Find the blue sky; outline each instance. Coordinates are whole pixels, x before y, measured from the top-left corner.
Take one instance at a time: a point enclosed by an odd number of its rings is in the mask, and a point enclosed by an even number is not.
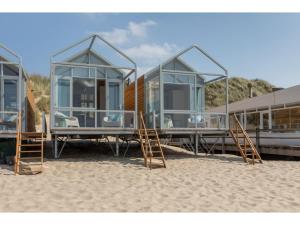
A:
[[[23,64],[27,71],[31,73],[49,74],[49,59],[51,54],[64,47],[92,33],[99,33],[136,60],[138,64],[140,73],[149,69],[183,48],[195,43],[208,52],[229,70],[229,76],[240,76],[252,79],[257,78],[264,79],[278,86],[289,87],[300,83],[300,14],[206,14],[202,13],[196,14],[151,14],[147,13],[135,14],[110,14],[106,13],[92,14],[2,14],[0,16],[0,42],[17,52],[23,57]]]

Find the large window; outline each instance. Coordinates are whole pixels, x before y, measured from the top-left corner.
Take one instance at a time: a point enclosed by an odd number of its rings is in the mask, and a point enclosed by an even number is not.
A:
[[[260,113],[258,112],[256,113],[247,113],[246,116],[247,121],[246,122],[246,129],[248,130],[252,130],[260,127]]]
[[[17,82],[18,84],[17,80],[13,80],[5,79],[4,82],[4,111],[17,111],[17,86],[18,88]]]
[[[272,129],[286,129],[290,128],[290,110],[288,109],[284,109],[280,110],[276,110],[272,111]]]
[[[300,108],[294,108],[292,109],[291,110],[291,128],[295,129],[299,129],[300,127]]]
[[[186,84],[172,84],[166,83],[168,84],[164,84],[164,109],[167,110],[190,110],[190,85]]]
[[[57,82],[57,101],[58,107],[70,107],[70,80],[59,79]]]
[[[93,79],[73,78],[73,107],[90,108],[95,108],[95,80]]]

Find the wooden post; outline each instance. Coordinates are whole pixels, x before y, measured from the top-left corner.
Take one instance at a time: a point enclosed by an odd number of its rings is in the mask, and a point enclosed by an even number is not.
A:
[[[259,153],[260,153],[260,129],[258,128],[256,128],[256,148]]]

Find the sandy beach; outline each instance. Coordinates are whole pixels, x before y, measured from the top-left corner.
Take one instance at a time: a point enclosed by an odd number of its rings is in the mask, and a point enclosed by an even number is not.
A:
[[[7,212],[152,212],[300,212],[300,161],[264,161],[264,164],[248,165],[242,162],[241,158],[233,155],[197,156],[187,153],[183,154],[167,155],[167,169],[162,168],[150,170],[143,166],[143,159],[134,157],[121,158],[97,154],[86,155],[82,158],[68,158],[57,160],[46,160],[44,167],[44,172],[38,175],[26,176],[22,175],[16,176],[12,175],[10,171],[4,168],[0,169],[0,212]]]

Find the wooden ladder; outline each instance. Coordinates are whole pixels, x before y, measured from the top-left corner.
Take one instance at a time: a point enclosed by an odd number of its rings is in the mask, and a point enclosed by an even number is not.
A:
[[[15,162],[15,166],[14,170],[16,175],[19,174],[23,173],[20,169],[22,163],[27,166],[31,166],[38,167],[38,170],[32,171],[31,170],[31,174],[34,174],[42,172],[43,159],[44,149],[44,140],[45,136],[46,136],[44,132],[22,132],[22,117],[20,112],[19,111],[18,115],[16,139],[16,149]]]
[[[232,137],[236,145],[239,150],[242,157],[245,162],[250,164],[250,163],[254,164],[260,162],[258,163],[262,163],[262,160],[256,148],[248,134],[245,130],[244,130],[235,114],[233,116],[233,120],[234,124],[233,128],[229,130]]]
[[[161,166],[165,168],[166,168],[166,163],[163,151],[161,146],[159,137],[157,132],[156,129],[148,129],[146,128],[142,112],[140,112],[140,129],[138,129],[138,133],[140,138],[141,148],[143,154],[145,167],[150,167],[148,168],[152,169],[153,159],[160,161],[161,161]]]

